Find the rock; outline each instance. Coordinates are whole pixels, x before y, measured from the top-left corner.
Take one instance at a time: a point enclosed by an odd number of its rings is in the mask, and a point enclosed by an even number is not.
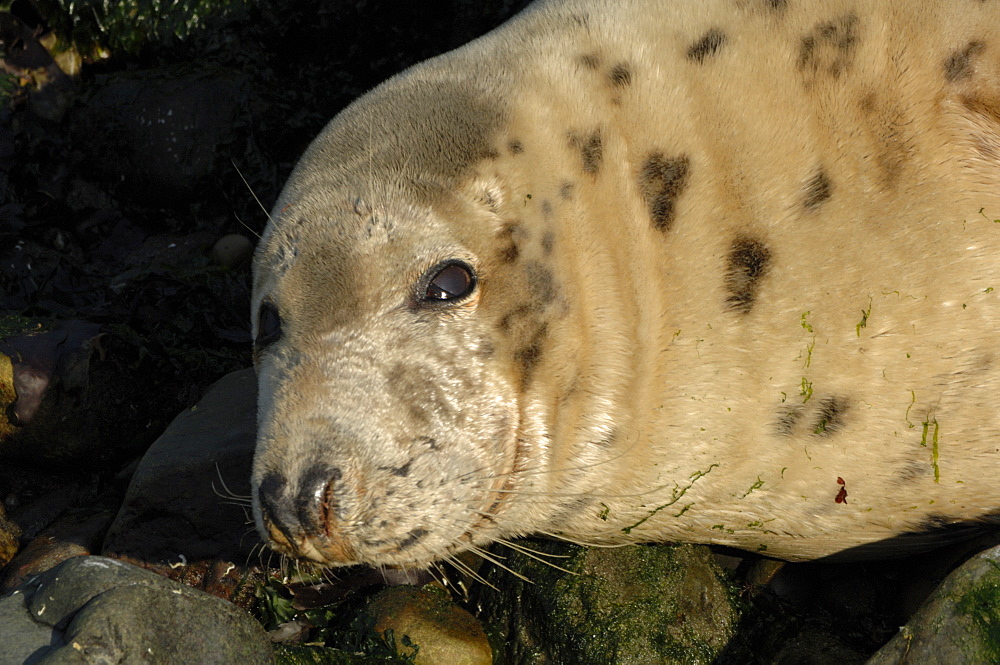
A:
[[[102,551],[105,556],[122,559],[249,608],[254,602],[253,585],[261,579],[259,568],[247,565],[261,544],[252,524],[249,483],[256,432],[256,381],[253,370],[242,370],[225,376],[212,386],[196,406],[180,414],[148,450],[131,479],[122,507],[109,530]]]
[[[99,549],[101,543],[114,515],[113,511],[87,508],[70,511],[52,524],[44,529],[24,547],[2,571],[0,578],[0,593],[5,593],[19,586],[32,577],[48,570],[70,557],[92,554]]]
[[[210,258],[214,264],[232,270],[240,267],[249,260],[253,252],[253,244],[250,239],[241,234],[228,234],[219,239],[213,246],[210,252]]]
[[[245,107],[247,78],[242,72],[218,67],[195,69],[188,66],[135,71],[108,76],[98,76],[89,101],[74,111],[72,135],[80,150],[86,154],[91,172],[120,180],[119,193],[146,205],[173,205],[179,200],[189,201],[224,168],[220,155],[229,153],[223,148],[237,140],[236,127],[243,126],[250,110]]]
[[[807,628],[791,639],[782,647],[770,665],[861,665],[865,659],[865,654],[857,651],[845,644],[836,637],[821,630]]]
[[[532,581],[522,583],[500,567],[487,567],[483,577],[499,591],[483,587],[478,599],[480,616],[489,631],[496,629],[505,637],[510,662],[537,664],[576,662],[581,664],[712,663],[734,634],[739,614],[719,568],[706,546],[639,545],[610,549],[589,549],[562,543],[534,540],[521,542],[547,564],[513,550],[505,555],[504,566]]]
[[[893,638],[868,661],[867,665],[950,665],[958,663],[1000,663],[1000,546],[995,546],[973,557],[950,574],[930,596],[923,606]]]
[[[85,426],[95,422],[95,404],[90,391],[91,361],[96,352],[100,356],[101,326],[85,321],[70,320],[56,323],[51,329],[26,331],[0,339],[0,366],[0,402],[8,402],[11,386],[16,397],[0,414],[0,458],[32,461],[72,462],[94,456],[98,448],[108,445],[97,433],[103,433],[102,428]]]
[[[73,557],[0,599],[0,644],[4,644],[0,665],[13,665],[28,661],[42,663],[206,663],[253,665],[274,663],[273,656],[265,631],[247,614],[224,601],[121,562],[99,557]]]
[[[7,518],[3,504],[0,502],[0,570],[18,553],[21,532],[19,526],[11,520]]]
[[[408,586],[395,586],[380,592],[370,600],[365,612],[374,622],[374,632],[387,638],[391,636],[400,655],[413,655],[414,665],[434,665],[440,663],[455,665],[491,665],[493,661],[492,650],[482,626],[471,614],[454,604],[446,592]]]

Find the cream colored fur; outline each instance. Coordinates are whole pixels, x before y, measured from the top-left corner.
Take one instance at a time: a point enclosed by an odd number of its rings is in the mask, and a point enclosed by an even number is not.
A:
[[[257,513],[261,530],[286,552],[336,565],[354,563],[418,565],[496,540],[537,532],[589,543],[681,540],[724,544],[792,559],[814,558],[938,526],[990,518],[1000,507],[1000,6],[990,2],[692,0],[540,3],[491,34],[393,78],[338,116],[307,151],[276,206],[255,261],[254,313],[267,298],[283,322],[281,339],[260,351],[260,436],[254,476],[255,494],[270,473],[269,498],[284,511],[283,532]],[[438,261],[465,260],[478,274],[477,292],[455,308],[431,310],[414,304],[415,286]],[[316,468],[337,469],[330,482],[315,484]]]

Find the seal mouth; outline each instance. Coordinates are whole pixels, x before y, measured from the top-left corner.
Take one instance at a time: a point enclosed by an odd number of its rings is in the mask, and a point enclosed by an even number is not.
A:
[[[511,430],[512,434],[504,448],[513,450],[513,454],[508,457],[511,461],[507,468],[495,476],[494,486],[488,491],[496,496],[490,505],[484,510],[480,512],[480,517],[457,539],[456,543],[466,543],[470,545],[476,545],[476,534],[492,526],[496,529],[497,518],[502,514],[509,503],[507,499],[515,490],[521,474],[526,469],[527,455],[525,447],[520,444],[521,438],[520,433],[523,415],[518,408],[517,417],[517,422]],[[464,550],[460,546],[454,545],[446,548],[446,556],[452,556]]]

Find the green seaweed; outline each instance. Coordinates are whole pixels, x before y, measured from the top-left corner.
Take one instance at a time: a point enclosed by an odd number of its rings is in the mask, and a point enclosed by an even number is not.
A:
[[[956,605],[959,612],[970,619],[978,634],[982,649],[981,655],[987,656],[988,662],[1000,663],[1000,578],[995,572],[985,576],[959,599]],[[996,562],[991,562],[995,569],[1000,570]]]
[[[868,319],[871,313],[872,307],[872,299],[873,298],[869,297],[869,302],[867,310],[862,310],[862,317],[860,321],[856,325],[856,334],[860,339],[860,329],[867,327]]]
[[[803,404],[809,401],[813,393],[812,382],[808,381],[806,377],[802,377],[801,387],[800,394],[803,398]]]
[[[716,463],[712,463],[706,471],[696,471],[690,477],[691,481],[686,487],[681,487],[675,483],[675,487],[672,491],[672,495],[669,501],[653,509],[637,522],[632,525],[621,528],[622,532],[627,535],[633,530],[647,521],[659,512],[673,505],[682,498],[689,488],[690,489],[697,480],[706,475],[713,469],[720,465]],[[689,505],[682,510],[680,514],[683,514],[691,506]]]
[[[940,472],[938,463],[939,455],[939,423],[936,419],[929,420],[922,422],[922,435],[920,445],[927,448],[927,439],[931,425],[933,425],[933,433],[931,434],[932,452],[932,466],[934,470],[934,476],[935,482],[940,482]]]
[[[915,391],[911,390],[911,402],[908,406],[904,415],[904,419],[908,426],[908,428],[912,429],[916,426],[909,419],[909,414],[911,409],[915,403],[916,400],[915,395]]]
[[[757,489],[763,486],[764,482],[759,475],[756,480],[740,498],[744,498]]]

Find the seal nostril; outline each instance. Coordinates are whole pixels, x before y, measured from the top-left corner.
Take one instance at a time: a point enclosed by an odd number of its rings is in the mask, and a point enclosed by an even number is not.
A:
[[[335,531],[334,524],[336,519],[335,512],[337,506],[335,497],[336,485],[339,480],[339,469],[337,475],[331,478],[326,485],[320,505],[320,524],[327,536],[332,537]]]
[[[342,475],[340,469],[322,465],[311,468],[303,474],[300,480],[300,489],[297,496],[295,509],[300,523],[308,534],[323,534],[330,535],[331,527],[336,521],[337,491]]]
[[[277,531],[288,540],[292,541],[291,533],[294,526],[292,516],[287,509],[287,502],[285,494],[287,483],[283,477],[276,473],[268,473],[261,481],[258,491],[258,501],[260,505],[260,510],[265,524]]]

